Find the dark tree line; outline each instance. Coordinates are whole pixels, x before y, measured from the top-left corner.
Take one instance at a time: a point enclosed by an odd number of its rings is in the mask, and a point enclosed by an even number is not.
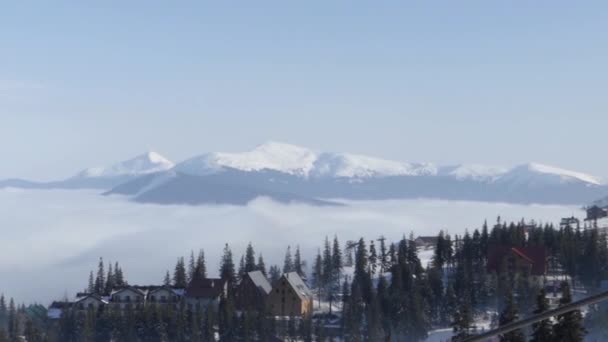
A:
[[[522,222],[507,224],[499,221],[490,229],[486,223],[478,230],[455,237],[442,232],[438,235],[432,262],[423,267],[412,235],[390,243],[387,239],[348,241],[342,247],[336,236],[331,240],[327,237],[313,260],[311,269],[307,271],[299,247],[286,249],[283,266],[274,265],[268,266],[250,243],[236,266],[232,250],[227,243],[224,247],[218,272],[230,285],[229,295],[221,298],[218,310],[188,309],[181,304],[174,306],[146,305],[144,310],[117,310],[110,306],[98,311],[79,312],[69,310],[56,325],[39,324],[18,314],[20,308],[0,297],[0,341],[14,341],[17,335],[28,333],[33,341],[216,341],[265,341],[277,335],[289,340],[322,341],[337,331],[326,328],[337,318],[340,323],[339,336],[346,341],[418,341],[424,339],[431,329],[452,326],[455,341],[478,332],[474,324],[480,317],[494,313],[492,319],[495,327],[550,309],[547,292],[529,279],[530,274],[488,273],[488,247],[495,245],[520,247],[543,246],[548,250],[552,270],[569,275],[571,280],[560,284],[561,306],[572,301],[571,288],[577,284],[593,291],[606,276],[608,256],[605,237],[596,230],[582,230],[576,227],[530,226]],[[316,316],[312,319],[295,319],[280,321],[263,311],[237,312],[234,306],[234,289],[244,273],[261,270],[273,283],[285,272],[297,272],[312,286],[318,301],[330,301],[332,309],[341,305],[341,310]],[[582,341],[586,332],[581,311],[575,311],[541,322],[531,327],[501,336],[501,341]],[[183,288],[191,281],[208,276],[203,250],[190,253],[190,259],[179,258],[173,272],[166,271],[163,284]],[[88,291],[107,295],[114,287],[128,284],[118,263],[105,265],[101,259],[96,274],[91,271]],[[593,308],[586,321],[596,325],[608,316],[608,309]]]

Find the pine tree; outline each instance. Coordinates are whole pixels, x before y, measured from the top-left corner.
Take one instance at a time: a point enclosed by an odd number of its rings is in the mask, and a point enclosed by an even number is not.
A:
[[[335,278],[339,281],[343,265],[343,258],[342,253],[339,242],[337,236],[334,236],[333,244],[332,249],[332,262],[333,270],[336,275]]]
[[[300,277],[305,278],[305,275],[302,268],[302,262],[299,244],[297,247],[296,245],[296,250],[294,258],[294,270]]]
[[[185,262],[183,257],[180,257],[177,262],[174,270],[173,279],[173,285],[177,288],[186,288],[187,286],[187,276],[186,271]]]
[[[164,275],[163,285],[166,286],[172,286],[170,273],[167,269],[165,276]]]
[[[115,281],[116,286],[121,287],[127,285],[127,283],[124,277],[124,276],[123,272],[118,263],[119,262],[116,262],[114,267],[114,271]]]
[[[104,290],[105,294],[110,294],[115,287],[116,287],[115,282],[115,278],[111,263],[109,263],[108,267],[108,271],[106,279],[106,282]]]
[[[313,284],[317,290],[319,305],[321,305],[321,301],[322,289],[324,285],[323,266],[322,257],[319,249],[313,265]]]
[[[532,325],[533,332],[531,341],[534,342],[549,342],[553,341],[553,336],[552,325],[551,321],[549,319],[538,322]],[[545,289],[541,289],[538,294],[536,300],[536,307],[533,313],[538,314],[542,313],[550,309],[548,298],[547,300],[546,295]]]
[[[196,266],[196,262],[194,254],[194,252],[192,249],[190,256],[188,265],[187,280],[189,282],[190,282],[195,279]]]
[[[90,271],[89,278],[89,280],[87,290],[88,293],[94,293],[95,291],[95,282],[94,278],[93,271]]]
[[[379,257],[380,263],[380,270],[381,274],[384,274],[388,268],[389,267],[388,262],[388,253],[385,242],[386,238],[382,235],[378,240],[380,243],[380,253]]]
[[[195,279],[206,279],[207,277],[207,271],[205,258],[205,254],[203,249],[202,248],[199,252],[196,263],[195,267],[195,271],[194,273]]]
[[[228,244],[225,244],[223,255],[221,260],[219,273],[221,278],[227,281],[231,286],[235,286],[236,279],[235,266],[233,262],[232,252]]]
[[[505,303],[505,307],[501,313],[499,318],[499,322],[500,326],[502,326],[516,321],[519,319],[519,315],[517,307],[513,297],[513,293],[510,288],[507,293]],[[500,336],[500,342],[525,342],[526,340],[522,330],[520,329],[515,330]]]
[[[245,274],[245,257],[243,256],[241,256],[237,273],[237,277],[239,281],[243,279]]]
[[[244,269],[245,273],[248,273],[256,270],[256,266],[255,253],[253,248],[251,242],[247,245],[244,263]]]
[[[377,254],[373,240],[370,241],[369,253],[369,257],[370,273],[372,277],[373,278],[376,273],[377,267],[378,257],[377,259]]]
[[[2,329],[6,327],[8,315],[8,309],[4,295],[5,294],[0,294],[0,329]]]
[[[452,341],[460,341],[470,336],[473,328],[473,317],[472,310],[469,299],[465,297],[460,299],[457,309],[453,311],[453,315],[452,326],[454,334]],[[447,289],[450,290],[451,286]]]
[[[331,290],[332,284],[335,279],[333,262],[332,258],[331,247],[328,237],[326,237],[324,246],[323,255],[323,269],[322,273],[324,277],[323,280],[323,286],[327,289],[328,295]]]
[[[97,275],[95,282],[95,290],[94,292],[101,295],[104,294],[105,286],[106,285],[105,278],[104,266],[103,259],[101,258],[99,259]]]
[[[293,272],[295,268],[294,265],[290,246],[288,246],[286,251],[283,268],[283,273],[288,273]]]
[[[17,309],[14,302],[13,298],[11,298],[9,303],[8,312],[8,322],[7,320],[9,341],[17,341],[20,332],[19,329],[20,324]]]
[[[272,265],[269,269],[269,280],[271,284],[274,284],[280,279],[281,275],[281,270],[278,265]]]
[[[263,258],[262,254],[259,254],[258,259],[257,265],[256,266],[256,270],[260,271],[263,275],[267,277],[268,276],[265,263]]]
[[[554,337],[554,341],[565,342],[576,342],[583,341],[586,334],[586,331],[583,325],[583,317],[580,310],[574,310],[562,315],[557,316],[557,323],[555,324],[553,333]],[[572,302],[572,298],[569,283],[565,281],[561,283],[562,297],[560,300],[560,306],[566,305]]]

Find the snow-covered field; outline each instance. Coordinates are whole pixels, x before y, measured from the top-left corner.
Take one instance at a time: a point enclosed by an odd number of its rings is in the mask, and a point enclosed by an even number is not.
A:
[[[311,260],[326,236],[337,234],[341,242],[357,239],[362,236],[369,240],[384,235],[393,241],[412,232],[416,235],[436,235],[441,228],[453,234],[480,227],[486,217],[490,223],[499,215],[508,220],[533,219],[544,222],[557,222],[562,216],[583,215],[577,207],[535,205],[529,206],[489,203],[429,200],[376,201],[372,202],[348,202],[346,207],[314,207],[303,205],[282,205],[261,198],[244,207],[228,206],[165,206],[132,204],[119,197],[103,197],[92,191],[32,191],[0,189],[0,291],[20,302],[38,301],[47,304],[50,300],[73,294],[85,286],[89,270],[94,269],[100,256],[107,260],[120,262],[130,282],[138,284],[159,283],[165,271],[173,268],[177,257],[189,255],[191,249],[205,248],[210,275],[216,272],[222,247],[228,241],[237,260],[250,240],[258,253],[262,252],[267,264],[281,263],[287,245],[300,245],[304,259]]]

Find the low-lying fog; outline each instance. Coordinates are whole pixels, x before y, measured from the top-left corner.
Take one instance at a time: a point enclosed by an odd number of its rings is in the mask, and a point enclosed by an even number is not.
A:
[[[133,204],[120,197],[104,197],[93,191],[39,191],[0,189],[0,291],[20,303],[40,302],[47,305],[51,300],[73,295],[86,287],[89,271],[96,269],[99,256],[108,261],[119,261],[130,284],[157,284],[161,282],[166,271],[173,269],[177,257],[190,255],[190,250],[205,249],[210,276],[216,275],[223,246],[227,241],[232,248],[237,263],[248,242],[252,242],[256,251],[262,253],[267,264],[281,264],[287,245],[300,245],[304,259],[311,260],[317,248],[322,245],[325,236],[337,234],[341,242],[363,236],[369,240],[384,235],[393,241],[411,232],[417,235],[436,235],[442,228],[453,234],[480,227],[485,218],[492,224],[499,214],[507,220],[533,219],[544,222],[558,222],[561,217],[582,214],[578,207],[535,205],[530,206],[490,203],[430,200],[415,200],[360,202],[350,202],[344,207],[317,207],[279,204],[265,199],[258,199],[245,207],[227,206],[166,206]]]

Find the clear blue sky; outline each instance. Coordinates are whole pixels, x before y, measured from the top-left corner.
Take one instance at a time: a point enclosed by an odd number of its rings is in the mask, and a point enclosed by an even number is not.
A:
[[[275,1],[194,1],[190,2],[144,1],[63,2],[59,1],[15,1],[0,4],[0,178],[19,177],[46,179],[66,177],[81,168],[121,160],[152,148],[176,161],[207,151],[235,151],[249,149],[267,140],[285,141],[321,150],[357,152],[410,161],[427,161],[445,164],[474,162],[507,166],[532,160],[579,170],[608,178],[607,144],[608,122],[608,3],[604,1]],[[598,148],[603,157],[586,152]]]

